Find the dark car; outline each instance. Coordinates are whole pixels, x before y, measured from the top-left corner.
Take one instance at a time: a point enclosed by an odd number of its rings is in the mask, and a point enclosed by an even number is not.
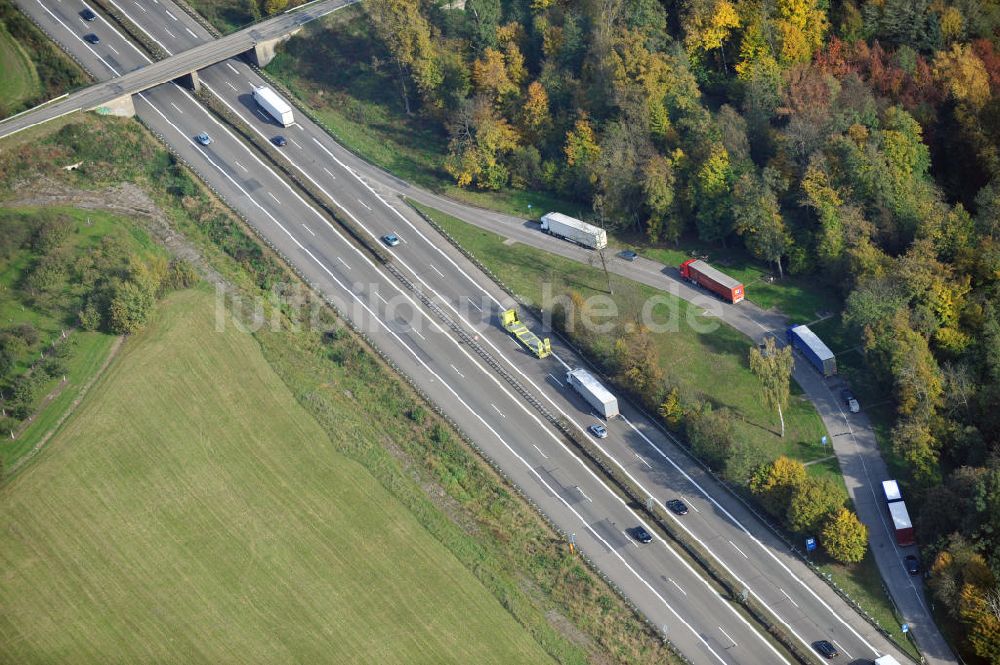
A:
[[[100,42],[100,38],[95,34],[91,33],[84,36],[83,39],[91,44],[97,44]]]
[[[279,136],[275,136],[272,140],[275,145],[279,147],[284,147],[287,143],[286,138],[280,135]]]
[[[666,502],[666,506],[674,513],[678,515],[686,515],[688,512],[688,508],[684,502],[678,499],[673,499]]]
[[[643,543],[650,543],[652,540],[652,536],[643,526],[637,526],[632,531],[632,535],[638,542]]]
[[[814,648],[823,656],[827,659],[833,659],[839,656],[839,652],[829,641],[821,640],[814,643]]]
[[[631,250],[624,250],[619,253],[619,256],[623,259],[627,261],[634,261],[638,258],[638,254]]]
[[[80,16],[86,21],[91,22],[97,19],[97,14],[90,9],[88,8],[80,12]]]
[[[911,575],[915,575],[919,574],[920,570],[919,561],[916,556],[911,554],[912,555],[908,555],[904,558],[904,562],[907,572]]]

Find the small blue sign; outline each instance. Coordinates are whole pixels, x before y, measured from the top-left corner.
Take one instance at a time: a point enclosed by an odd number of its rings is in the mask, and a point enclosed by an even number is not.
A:
[[[805,542],[806,550],[807,552],[811,552],[815,550],[817,546],[815,537],[808,537]]]
[[[824,446],[826,446],[828,442],[828,438],[825,434],[821,439],[821,444]]]
[[[904,623],[901,627],[902,632],[905,634],[909,632],[909,628],[908,624]]]

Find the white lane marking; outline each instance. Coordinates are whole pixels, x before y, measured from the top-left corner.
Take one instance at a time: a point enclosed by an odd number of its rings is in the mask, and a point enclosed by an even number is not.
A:
[[[165,13],[172,19],[175,21],[177,21],[178,20],[176,16],[171,13],[170,11],[165,9]]]
[[[302,223],[303,228],[305,228],[311,235],[315,237],[317,235],[304,223]]]
[[[375,296],[385,304],[388,305],[388,301],[376,291],[375,293],[374,291]]]
[[[428,264],[430,268],[436,272],[440,277],[444,278],[445,276],[437,267],[432,264]]]
[[[350,265],[347,264],[341,257],[337,256],[336,259],[349,270],[351,269]]]
[[[537,445],[533,444],[531,445],[541,454],[544,459],[548,459],[548,457]]]
[[[749,557],[731,540],[729,540],[730,544],[742,555],[747,559],[749,559]]]
[[[323,167],[323,169],[331,178],[336,179],[336,176],[325,167]]]
[[[637,453],[635,453],[635,457],[644,464],[650,469],[652,469],[652,465],[644,458]]]
[[[578,486],[576,486],[576,488],[583,497],[588,501],[592,502],[592,499],[586,495],[586,493]]]
[[[505,413],[504,415],[496,405],[491,403],[491,405],[496,412],[503,417],[506,418]]]
[[[421,333],[411,326],[409,331],[415,334],[423,340],[427,340],[426,339]]]
[[[42,4],[41,0],[38,0],[38,4],[54,19],[83,44],[96,57],[111,71],[117,76],[120,76],[120,73],[106,61],[86,42],[77,34],[72,30],[60,19],[46,7]]]
[[[483,312],[482,307],[481,307],[475,303],[472,299],[467,297],[467,299],[472,306],[476,308],[478,311]]]
[[[368,210],[370,211],[373,209],[363,201],[361,199],[357,199],[358,202],[364,207]]]
[[[279,227],[314,262],[342,289],[348,293],[386,330],[387,334],[395,338],[433,378],[438,380],[471,415],[480,421],[515,458],[524,465],[535,478],[551,495],[555,496],[595,539],[605,546],[612,555],[662,603],[675,618],[689,630],[720,663],[726,663],[719,654],[713,650],[707,641],[666,600],[625,558],[610,545],[567,500],[557,494],[551,486],[507,441],[446,382],[397,334],[372,310],[313,254],[306,248],[272,215],[265,209],[245,190],[188,137],[188,142],[201,152],[206,159],[212,165]],[[518,407],[539,426],[541,430],[569,455],[569,448],[555,434],[544,427],[538,417],[533,413],[502,384],[499,379],[481,365],[464,349],[452,339],[457,349],[464,355]],[[356,254],[374,270],[383,275],[388,283],[393,284],[392,280],[379,271],[376,265],[357,248],[350,244],[340,232],[314,208],[310,206],[296,194],[302,204],[306,206],[329,227],[340,240],[353,249]],[[583,468],[615,499],[623,506],[628,506],[580,460],[574,456]],[[707,586],[707,581],[697,576],[692,567],[671,549],[672,553],[699,579]],[[782,662],[789,663],[771,644],[761,638]],[[179,129],[154,106],[150,104],[155,111],[180,134]],[[753,632],[753,627],[730,607],[731,611]],[[416,307],[416,303],[397,286],[393,287]],[[253,155],[262,168],[275,173],[257,157]],[[435,328],[443,332],[439,325],[424,314]],[[139,97],[149,103],[145,96],[140,93]],[[294,192],[290,185],[284,183],[289,191]]]
[[[185,29],[193,38],[197,39],[198,37],[198,35],[188,28],[186,26]]]
[[[799,606],[783,589],[779,587],[779,591],[796,607],[798,608]]]
[[[687,594],[681,586],[675,581],[671,578],[667,578],[667,580],[677,588],[682,594],[686,596]]]
[[[267,193],[274,201],[280,205],[280,202],[274,194],[269,191]]]
[[[234,162],[238,167],[242,169],[246,172],[248,172],[248,169],[239,162],[234,160]]]
[[[638,543],[633,539],[631,535],[628,531],[623,529],[622,532],[627,538],[629,543],[636,547],[637,548],[639,547]]]
[[[114,48],[114,46],[109,43],[108,46],[116,55],[120,55],[119,51],[118,50]]]
[[[172,102],[170,102],[170,105],[174,107],[175,110],[179,113],[183,114],[183,112],[177,105]]]
[[[464,375],[458,369],[454,364],[450,364],[451,367],[460,377],[465,378]]]
[[[170,39],[176,39],[176,35],[175,35],[171,32],[165,27],[163,27],[164,31],[172,38]]]
[[[125,11],[124,7],[120,6],[115,0],[110,0],[113,5],[120,11],[151,39],[165,51],[169,55],[174,54],[166,47],[138,22],[134,19]],[[122,34],[102,17],[102,20],[115,32],[142,57],[151,64],[152,60],[142,51],[130,39],[126,39]]]
[[[144,13],[148,13],[146,9],[144,7],[134,0],[133,0],[134,4],[141,9]]]
[[[289,141],[298,148],[302,150],[302,146],[295,141],[294,139],[290,138],[289,137]]]
[[[695,506],[689,502],[688,504],[690,508],[692,508],[696,513],[700,513],[700,510]]]
[[[229,81],[228,80],[224,82],[233,90],[238,92],[238,88]]]
[[[548,373],[548,376],[552,378],[555,382],[561,386],[563,386],[564,385],[562,381],[561,381],[551,373]]]
[[[738,646],[735,640],[720,626],[718,626],[718,629],[725,635],[727,639],[729,639],[732,643],[732,647]]]
[[[226,65],[234,74],[239,74],[238,70],[230,63],[226,61]]]
[[[838,642],[836,640],[832,640],[834,644],[836,644],[840,649],[842,651],[846,654],[848,658],[853,659],[853,656]]]
[[[259,109],[255,109],[258,115],[260,115],[265,121],[269,120],[269,117]]]

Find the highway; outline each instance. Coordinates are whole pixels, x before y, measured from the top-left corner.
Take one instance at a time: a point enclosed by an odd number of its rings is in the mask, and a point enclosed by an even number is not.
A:
[[[401,370],[452,417],[554,523],[576,537],[577,546],[616,583],[656,626],[666,626],[669,638],[695,663],[784,663],[784,659],[660,539],[640,547],[624,532],[642,519],[578,460],[548,423],[489,368],[473,349],[418,302],[417,293],[354,247],[313,208],[180,88],[169,83],[137,96],[135,106],[140,118],[195,169],[316,287],[370,336]],[[458,328],[478,337],[478,345],[539,398],[546,408],[583,430],[596,420],[585,403],[563,385],[565,370],[585,363],[556,339],[554,357],[541,362],[530,356],[496,325],[496,314],[510,302],[499,288],[390,194],[410,188],[380,177],[299,113],[294,127],[283,130],[258,113],[248,99],[250,86],[262,83],[252,68],[235,59],[202,70],[201,82],[266,139],[282,133],[290,140],[283,150],[292,165],[326,193],[377,240],[383,233],[396,232],[404,242],[392,250],[398,270],[418,291],[434,299]],[[888,653],[904,657],[790,553],[777,538],[661,431],[626,404],[623,421],[610,423],[608,439],[598,442],[607,456],[658,502],[683,497],[693,511],[675,520],[784,623],[807,650],[814,640],[831,639],[850,660]],[[142,67],[145,57],[109,25],[79,25],[83,3],[70,0],[19,0],[20,6],[102,80]],[[119,8],[173,54],[211,37],[192,19],[165,0],[133,0],[131,9],[119,1]],[[698,293],[693,298],[711,312],[725,312],[718,302]],[[191,138],[204,130],[216,140],[209,146],[200,146]],[[102,42],[92,46],[78,38],[87,32],[99,33]]]

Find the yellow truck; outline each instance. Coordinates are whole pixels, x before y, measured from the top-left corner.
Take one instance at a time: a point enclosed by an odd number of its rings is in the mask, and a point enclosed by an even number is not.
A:
[[[525,326],[518,318],[516,308],[503,311],[500,318],[502,326],[515,337],[537,357],[541,359],[551,355],[551,344],[549,338],[541,339]]]

